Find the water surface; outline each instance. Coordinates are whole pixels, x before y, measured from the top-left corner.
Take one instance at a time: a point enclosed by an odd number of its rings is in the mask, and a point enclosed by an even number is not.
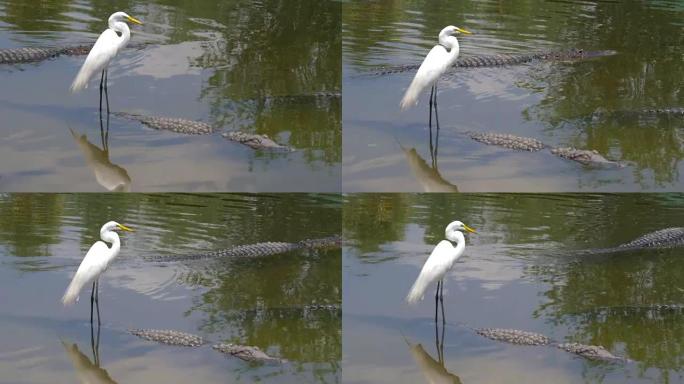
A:
[[[208,259],[189,262],[150,262],[149,257],[198,252],[266,241],[296,241],[341,233],[339,198],[325,195],[209,195],[9,194],[0,196],[0,305],[0,383],[74,383],[82,372],[104,371],[116,383],[183,382],[211,383],[222,382],[334,383],[340,380],[341,324],[340,311],[311,311],[303,308],[312,304],[339,304],[341,300],[340,250],[294,252],[251,260]],[[134,228],[135,232],[122,234],[122,251],[100,280],[100,305],[102,320],[99,348],[100,365],[95,367],[91,342],[89,288],[85,288],[78,303],[65,309],[59,300],[89,246],[99,238],[99,227],[111,218]],[[211,343],[198,348],[173,347],[139,339],[125,332],[130,328],[174,329],[201,335],[211,342],[228,342],[257,346],[271,355],[289,360],[285,365],[253,365],[211,350]]]
[[[313,97],[318,93],[340,93],[340,3],[311,1],[132,1],[112,3],[92,1],[48,0],[35,7],[31,1],[1,0],[0,5],[0,48],[92,44],[107,26],[106,20],[113,11],[124,10],[145,22],[132,28],[131,46],[119,53],[109,71],[110,110],[199,120],[213,124],[219,130],[238,130],[266,135],[298,150],[287,155],[256,151],[221,138],[218,133],[207,136],[188,136],[151,130],[135,122],[112,117],[106,142],[100,132],[98,81],[91,82],[89,89],[74,95],[67,91],[85,56],[63,57],[35,64],[0,66],[0,109],[2,136],[0,143],[0,191],[106,191],[120,185],[120,190],[146,191],[339,191],[341,151],[340,97]],[[84,135],[91,144],[106,152],[94,165],[74,136]],[[103,172],[110,172],[109,182],[95,176],[98,165]],[[135,50],[134,44],[150,44]]]
[[[502,3],[498,1],[448,1],[368,2],[356,1],[343,4],[343,114],[344,128],[343,183],[346,191],[530,191],[682,191],[684,119],[618,113],[615,117],[591,118],[595,111],[636,111],[648,108],[684,107],[682,58],[684,54],[684,9],[680,2],[536,1]],[[535,63],[512,67],[458,70],[439,81],[438,100],[440,132],[435,166],[429,147],[427,92],[421,97],[418,106],[401,113],[398,104],[416,71],[383,76],[366,76],[377,67],[419,63],[436,42],[440,29],[451,24],[471,30],[474,34],[460,37],[461,56],[497,54],[522,54],[539,51],[575,48],[618,51],[618,55],[577,62]],[[546,151],[535,153],[520,152],[476,143],[462,134],[467,131],[507,133],[535,138],[549,145],[596,150],[608,158],[624,161],[625,168],[591,168],[555,157]]]
[[[683,311],[652,309],[658,304],[684,305],[684,287],[680,279],[684,268],[683,249],[657,250],[579,258],[574,250],[615,246],[654,230],[682,225],[684,198],[681,194],[565,195],[480,195],[349,195],[344,208],[344,232],[346,241],[343,256],[344,311],[343,322],[343,379],[345,383],[428,383],[427,375],[438,373],[446,382],[479,383],[647,383],[672,383],[684,380]],[[428,291],[424,300],[411,307],[403,301],[434,245],[443,239],[445,225],[458,218],[478,231],[468,235],[466,252],[445,278],[444,301],[447,324],[444,339],[444,367],[438,364],[434,322],[434,288]],[[476,336],[472,327],[512,328],[542,333],[557,341],[601,345],[614,354],[633,359],[634,363],[616,364],[589,361],[552,347],[514,346]]]

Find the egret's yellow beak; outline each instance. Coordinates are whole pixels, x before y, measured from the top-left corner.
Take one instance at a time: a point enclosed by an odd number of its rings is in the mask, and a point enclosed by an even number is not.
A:
[[[458,27],[456,27],[456,30],[461,33],[466,34],[471,34],[473,33],[464,29],[462,29]]]
[[[128,16],[127,19],[131,22],[136,24],[143,25],[143,23],[137,19],[130,16]]]
[[[463,225],[465,230],[471,233],[475,233],[476,231],[472,228],[464,224]]]
[[[117,224],[118,228],[124,231],[126,231],[133,232],[134,230],[130,228],[120,224]]]

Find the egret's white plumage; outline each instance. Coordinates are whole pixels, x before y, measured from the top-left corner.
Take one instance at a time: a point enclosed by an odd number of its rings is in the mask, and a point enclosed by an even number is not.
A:
[[[423,91],[435,85],[438,78],[457,60],[459,53],[459,44],[455,35],[459,33],[471,34],[470,32],[454,26],[446,26],[439,34],[439,44],[433,47],[423,61],[410,85],[406,91],[400,103],[401,110],[404,110],[416,104],[419,96]]]
[[[115,230],[133,231],[131,229],[120,224],[114,221],[110,221],[103,226],[100,231],[100,236],[103,241],[98,241],[93,244],[82,261],[77,271],[63,296],[62,301],[64,305],[69,305],[77,301],[80,292],[83,287],[97,279],[105,271],[108,266],[118,255],[120,251],[120,240],[118,235]],[[112,248],[108,247],[105,242],[112,243]]]
[[[447,240],[443,240],[438,243],[425,263],[419,275],[406,298],[407,302],[412,304],[423,298],[426,290],[431,284],[441,281],[445,275],[452,267],[455,262],[463,255],[465,248],[465,237],[461,231],[476,232],[471,228],[459,221],[454,221],[447,226],[445,232],[445,236]],[[451,243],[456,243],[456,247]]]
[[[95,75],[101,73],[106,70],[112,59],[116,56],[119,51],[127,45],[130,39],[130,30],[125,21],[129,21],[138,24],[142,24],[140,21],[130,16],[124,12],[116,12],[109,17],[108,22],[109,28],[100,35],[87,57],[77,76],[74,80],[70,88],[72,92],[77,92],[87,87],[88,81]]]

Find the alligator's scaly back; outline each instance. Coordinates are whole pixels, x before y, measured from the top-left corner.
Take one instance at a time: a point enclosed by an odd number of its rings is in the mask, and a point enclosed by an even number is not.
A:
[[[485,133],[467,132],[470,138],[483,144],[499,146],[515,150],[530,151],[538,151],[544,148],[545,146],[542,142],[533,138],[522,137],[509,134],[497,133],[491,133],[489,132]]]
[[[615,247],[584,250],[576,252],[580,255],[593,255],[614,253],[638,250],[647,249],[662,249],[684,247],[684,227],[672,227],[651,232],[627,243],[621,244]]]
[[[214,251],[195,254],[183,255],[158,256],[150,259],[157,261],[176,261],[197,260],[211,258],[252,258],[269,256],[304,249],[328,249],[339,248],[341,245],[341,237],[336,235],[331,237],[316,239],[308,239],[293,243],[283,242],[265,242],[245,245],[241,245],[230,248]]]
[[[57,48],[12,48],[10,49],[0,49],[0,64],[15,64],[41,61],[59,56],[61,54],[61,50]]]
[[[137,121],[151,128],[161,130],[166,130],[178,133],[197,135],[211,134],[214,131],[211,125],[200,121],[196,121],[179,118],[161,117],[122,112],[114,112],[115,115],[132,120]]]
[[[128,331],[134,335],[147,340],[175,346],[200,347],[204,343],[204,339],[200,336],[179,331],[174,330],[152,329],[132,329]]]
[[[78,56],[87,55],[92,47],[91,45],[72,45],[74,46],[54,47],[26,47],[16,48],[0,49],[0,64],[16,64],[38,62],[54,58],[60,56]],[[148,45],[144,43],[140,44],[131,44],[127,47],[139,49]]]
[[[588,51],[580,49],[571,49],[567,50],[538,52],[527,54],[505,54],[470,56],[460,56],[451,68],[472,68],[495,67],[524,64],[537,61],[557,61],[580,60],[615,55],[617,52],[610,50]],[[420,64],[408,64],[396,66],[385,67],[363,75],[384,75],[415,71],[420,67]]]
[[[492,340],[521,345],[548,345],[551,341],[548,337],[542,334],[532,332],[513,329],[495,328],[475,328],[475,333]]]
[[[535,152],[546,148],[550,148],[550,153],[556,156],[590,166],[606,166],[623,167],[624,165],[616,161],[609,160],[594,150],[588,150],[578,149],[571,147],[552,147],[538,140],[533,138],[517,136],[509,134],[488,132],[483,133],[477,132],[465,132],[469,137],[474,140],[487,145],[493,145],[515,150]]]

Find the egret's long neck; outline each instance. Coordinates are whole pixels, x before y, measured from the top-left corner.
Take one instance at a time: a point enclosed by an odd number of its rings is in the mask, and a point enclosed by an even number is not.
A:
[[[450,48],[449,53],[447,60],[447,67],[454,63],[457,59],[459,54],[460,49],[458,41],[455,36],[443,36],[445,37],[440,36],[440,44],[445,47]]]
[[[121,49],[129,42],[131,34],[130,35],[130,30],[128,26],[125,22],[115,21],[110,20],[109,24],[109,28],[120,34],[119,41],[117,49]]]
[[[454,232],[450,234],[447,238],[449,241],[456,243],[456,251],[460,251],[464,249],[465,247],[465,238],[462,232],[458,231],[454,231]]]
[[[111,243],[112,243],[110,250],[113,253],[118,253],[120,249],[120,239],[117,233],[112,231],[107,231],[102,233],[101,234],[101,239],[106,242]]]

